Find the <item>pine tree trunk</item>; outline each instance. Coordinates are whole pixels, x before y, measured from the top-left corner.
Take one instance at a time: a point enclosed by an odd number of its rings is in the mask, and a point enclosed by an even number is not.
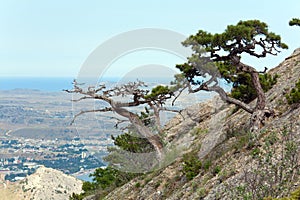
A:
[[[252,130],[256,132],[261,129],[265,122],[266,117],[272,115],[273,111],[266,109],[266,97],[260,82],[259,78],[259,74],[256,70],[256,69],[250,66],[240,62],[234,64],[238,65],[237,66],[237,70],[241,72],[249,73],[251,75],[252,83],[256,91],[257,95],[257,99],[255,107],[252,109],[252,113],[250,112],[252,114],[250,123],[251,127],[251,131]]]
[[[251,72],[251,74],[252,82],[257,94],[257,101],[256,105],[255,110],[264,110],[266,105],[266,99],[265,94],[262,87],[259,79],[259,75],[258,72]]]
[[[138,134],[147,139],[153,146],[156,152],[156,154],[158,162],[161,162],[163,159],[163,145],[160,140],[160,138],[156,135],[154,135],[148,127],[143,124],[142,120],[140,120],[138,116],[135,114],[123,108],[115,106],[113,106],[114,111],[116,112],[120,115],[128,119],[133,125],[137,130]]]
[[[269,110],[265,109],[266,107],[266,97],[260,82],[258,72],[251,72],[251,74],[252,82],[257,94],[257,100],[256,105],[252,114],[250,123],[252,131],[255,132],[259,131],[261,129],[265,122],[265,119],[268,112],[269,114]]]

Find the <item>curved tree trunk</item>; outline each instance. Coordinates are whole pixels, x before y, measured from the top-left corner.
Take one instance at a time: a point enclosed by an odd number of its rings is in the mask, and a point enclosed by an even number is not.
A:
[[[232,64],[237,67],[236,68],[238,72],[242,72],[250,74],[253,86],[256,91],[257,95],[257,98],[256,105],[253,107],[237,99],[235,99],[229,96],[228,95],[222,88],[216,85],[212,86],[208,86],[206,83],[201,85],[202,86],[197,89],[193,91],[196,92],[200,90],[213,91],[218,93],[223,101],[233,104],[234,104],[240,107],[246,111],[251,114],[251,120],[250,122],[251,130],[255,131],[255,132],[259,130],[264,124],[266,117],[267,117],[271,116],[274,112],[273,111],[266,108],[266,97],[260,82],[259,77],[259,72],[254,68],[241,62],[239,57],[233,57],[232,60]]]
[[[237,65],[237,70],[242,72],[249,73],[251,76],[252,83],[256,91],[257,95],[257,101],[252,114],[250,123],[252,131],[256,132],[256,131],[260,130],[260,129],[264,124],[266,117],[272,115],[273,111],[266,109],[266,97],[262,87],[259,79],[259,75],[258,71],[254,68],[250,66],[240,62],[238,62]]]
[[[259,75],[258,72],[252,72],[250,73],[252,80],[252,82],[257,94],[257,102],[255,108],[255,110],[264,110],[266,105],[266,99],[265,94],[262,87],[259,79]]]
[[[259,131],[264,124],[265,122],[265,120],[268,114],[272,113],[272,111],[270,111],[267,109],[266,108],[266,97],[261,85],[258,72],[251,72],[251,74],[252,82],[257,94],[257,100],[256,105],[252,114],[250,123],[251,127],[251,131],[255,132]]]
[[[157,158],[159,162],[162,161],[163,157],[163,145],[160,140],[160,138],[156,135],[154,135],[148,127],[143,124],[142,120],[140,120],[138,116],[135,114],[125,109],[112,104],[112,106],[115,112],[124,117],[128,119],[134,126],[137,130],[138,134],[147,139],[153,146],[156,152]]]

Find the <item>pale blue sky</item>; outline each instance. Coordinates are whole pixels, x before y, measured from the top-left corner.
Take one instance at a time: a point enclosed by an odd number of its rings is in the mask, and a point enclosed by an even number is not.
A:
[[[108,1],[96,0],[92,1],[60,0],[45,1],[37,0],[28,0],[24,1],[16,0],[0,0],[0,76],[41,76],[72,77],[76,76],[85,60],[92,51],[103,42],[114,36],[123,32],[141,28],[160,28],[169,29],[183,34],[187,36],[196,33],[200,28],[212,32],[219,32],[224,30],[228,24],[234,24],[243,19],[259,19],[269,24],[269,29],[281,35],[284,42],[288,44],[290,48],[279,56],[270,58],[266,62],[247,60],[255,65],[267,66],[275,66],[287,56],[296,48],[300,46],[300,27],[288,27],[288,21],[294,17],[300,17],[300,0],[294,0],[279,1],[273,0],[253,0],[249,1],[233,0],[224,1],[178,0],[153,0],[149,1],[135,0],[112,0]]]

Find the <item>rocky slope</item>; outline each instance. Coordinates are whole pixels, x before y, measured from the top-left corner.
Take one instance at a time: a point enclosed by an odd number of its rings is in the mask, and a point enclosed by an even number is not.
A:
[[[22,181],[0,185],[0,200],[66,200],[70,198],[68,197],[74,193],[81,192],[82,182],[74,177],[67,175],[60,171],[49,168],[43,167],[39,167],[35,173],[27,177]]]
[[[244,130],[248,128],[250,115],[242,110],[236,110],[234,106],[225,104],[217,97],[208,102],[195,105],[188,108],[182,113],[183,117],[179,115],[170,121],[166,126],[166,134],[165,139],[173,146],[181,146],[182,152],[171,164],[162,169],[137,178],[110,193],[106,198],[110,200],[121,199],[130,199],[134,200],[153,199],[185,200],[196,199],[232,199],[228,193],[228,186],[232,187],[238,186],[248,170],[252,169],[256,164],[254,157],[255,150],[262,151],[265,140],[274,133],[281,133],[284,126],[288,126],[295,142],[300,142],[300,106],[288,106],[285,96],[300,78],[300,49],[296,49],[294,53],[277,67],[269,71],[270,74],[278,74],[279,76],[277,83],[267,94],[268,106],[275,110],[275,116],[267,120],[263,129],[260,134],[255,136],[256,138],[254,147],[249,148],[249,139],[247,134]],[[202,163],[209,161],[210,165],[191,180],[187,179],[183,172],[184,161],[181,155],[189,152],[194,152]],[[274,150],[275,158],[279,156],[282,145],[278,144]],[[295,181],[293,188],[300,184]]]

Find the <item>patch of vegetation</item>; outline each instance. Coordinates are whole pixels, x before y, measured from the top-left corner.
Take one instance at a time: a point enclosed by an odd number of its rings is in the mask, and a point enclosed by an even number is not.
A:
[[[232,78],[233,87],[230,96],[246,103],[250,103],[252,101],[257,97],[257,93],[254,87],[252,82],[251,75],[247,73],[241,73],[237,75],[238,76]],[[259,77],[260,82],[262,87],[264,91],[265,92],[269,91],[277,82],[277,78],[279,77],[277,74],[273,76],[269,74],[265,73],[266,74],[260,74]]]
[[[292,26],[300,26],[300,19],[298,18],[293,18],[293,19],[289,21],[289,25]]]
[[[268,197],[263,200],[299,200],[300,198],[300,188],[298,188],[298,189],[292,192],[289,196],[290,197],[276,198]]]
[[[196,128],[192,129],[191,135],[196,136],[204,135],[208,133],[208,129],[202,129],[198,127],[194,127]]]
[[[196,152],[192,152],[185,154],[183,157],[183,167],[182,171],[188,180],[191,180],[200,173],[202,167],[202,163],[199,159]]]
[[[212,164],[211,160],[205,160],[203,164],[203,169],[206,171],[208,171],[210,168]]]
[[[122,149],[122,150],[131,152],[136,153],[144,153],[153,152],[154,150],[153,146],[151,144],[148,140],[147,138],[142,138],[137,136],[132,133],[128,132],[130,133],[126,133],[116,136],[118,137],[111,136],[114,141],[114,145],[115,145]]]
[[[291,91],[289,94],[286,94],[286,98],[288,102],[288,104],[292,105],[290,104],[300,103],[300,79],[296,84],[296,85]]]
[[[165,183],[163,189],[163,194],[162,198],[165,199],[174,193],[174,191],[178,190],[178,188],[182,187],[184,183],[183,178],[182,176],[177,175],[175,176],[170,179],[168,178]]]
[[[93,182],[84,182],[82,188],[84,192],[81,194],[72,194],[69,200],[81,200],[85,197],[92,194],[99,199],[103,198],[110,192],[116,188],[121,186],[128,182],[134,178],[143,174],[139,173],[134,173],[126,172],[119,170],[115,168],[110,164],[105,168],[98,168],[89,176],[93,177]],[[135,153],[143,153],[150,152],[154,151],[152,146],[146,138],[141,138],[136,136],[131,132],[127,132],[116,137],[111,136],[114,141],[115,146],[109,149],[110,153],[105,159],[111,163],[115,163],[118,158],[118,154],[119,150],[124,151]],[[138,184],[137,187],[140,187],[140,184]]]
[[[154,186],[155,189],[157,189],[161,184],[162,183],[161,180],[159,181],[157,181]]]
[[[257,141],[256,135],[252,134],[245,126],[245,128],[239,129],[233,128],[229,128],[226,134],[226,135],[228,139],[233,137],[235,138],[235,142],[232,145],[232,149],[234,149],[236,153],[237,152],[241,151],[243,148],[252,149]]]
[[[134,178],[139,175],[139,174],[120,171],[110,166],[107,166],[109,167],[103,169],[101,168],[97,168],[94,173],[93,173],[89,176],[93,177],[93,182],[84,182],[82,188],[85,191],[81,194],[73,194],[70,198],[70,200],[81,200],[85,197],[89,195],[94,194],[98,197],[97,198],[101,199],[106,196],[109,192],[118,187],[119,187],[128,182]]]
[[[141,187],[140,181],[139,183],[138,181],[135,185],[136,189],[137,188]]]
[[[197,194],[199,198],[200,199],[204,198],[208,193],[208,192],[205,188],[201,187],[197,190]]]
[[[213,171],[214,176],[215,175],[220,173],[222,169],[221,170],[221,166],[217,165],[217,167],[216,165]]]
[[[230,188],[235,188],[230,194],[232,199],[243,199],[260,200],[266,197],[281,197],[290,194],[291,190],[293,189],[294,183],[298,181],[298,174],[300,173],[299,158],[299,142],[297,142],[296,135],[292,132],[292,128],[285,128],[279,133],[274,132],[268,135],[264,140],[263,144],[259,149],[258,147],[252,150],[251,154],[255,162],[244,171],[243,177],[240,184],[236,186],[231,185]]]

